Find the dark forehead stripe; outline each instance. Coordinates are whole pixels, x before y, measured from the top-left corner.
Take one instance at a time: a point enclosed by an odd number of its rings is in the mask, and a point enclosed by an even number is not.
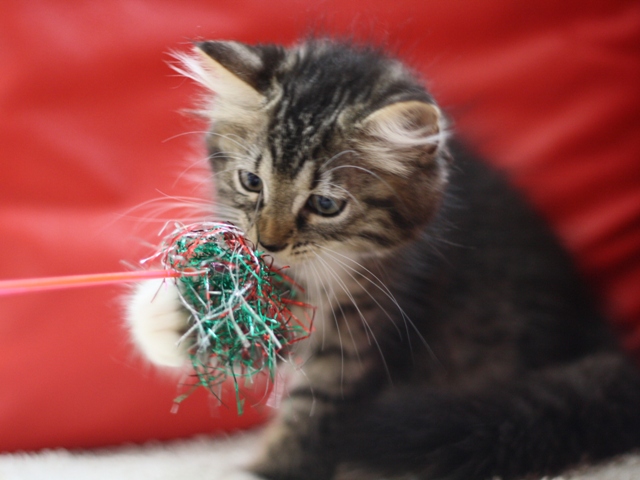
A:
[[[333,92],[333,98],[325,98],[320,101],[307,95],[302,95],[296,91],[296,87],[290,85],[285,91],[282,100],[273,115],[269,128],[269,137],[271,152],[274,159],[274,165],[279,169],[295,174],[308,159],[317,159],[328,145],[335,131],[335,122],[344,104],[342,92],[337,89]]]
[[[300,49],[291,51],[289,60],[276,77],[282,91],[282,99],[274,109],[269,127],[269,139],[275,166],[278,170],[296,174],[306,160],[317,158],[328,145],[335,130],[337,117],[345,107],[356,105],[368,105],[375,96],[380,97],[384,89],[393,95],[398,88],[406,90],[410,82],[396,80],[400,85],[392,86],[383,80],[391,65],[389,60],[371,48],[355,48],[339,44],[322,42],[310,42]]]
[[[276,70],[274,80],[281,90],[280,99],[271,112],[267,135],[274,169],[291,178],[295,177],[309,160],[317,160],[337,152],[330,150],[341,147],[337,144],[338,119],[341,113],[348,109],[350,118],[355,121],[390,103],[409,100],[432,101],[430,97],[412,74],[395,61],[373,47],[315,40],[286,52],[286,58]],[[341,125],[342,133],[349,134],[349,125]]]

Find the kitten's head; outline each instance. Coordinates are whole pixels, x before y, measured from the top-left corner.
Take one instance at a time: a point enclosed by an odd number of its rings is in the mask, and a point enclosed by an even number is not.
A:
[[[220,201],[238,212],[237,218],[228,218],[244,228],[251,239],[284,262],[292,264],[322,253],[323,249],[360,254],[381,254],[390,251],[415,237],[432,217],[438,205],[446,179],[446,152],[442,117],[432,98],[404,66],[374,49],[321,40],[314,40],[290,49],[272,45],[249,46],[241,43],[210,41],[198,43],[194,56],[183,56],[184,73],[210,90],[203,112],[212,123],[207,141]]]

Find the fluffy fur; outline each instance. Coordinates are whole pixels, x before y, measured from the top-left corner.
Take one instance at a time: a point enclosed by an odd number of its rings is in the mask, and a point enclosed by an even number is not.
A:
[[[214,438],[198,437],[192,439],[142,445],[129,445],[117,448],[83,451],[49,450],[33,453],[0,454],[0,478],[26,480],[129,480],[151,479],[156,480],[196,479],[219,480],[256,480],[254,475],[237,471],[251,460],[251,454],[258,446],[260,432],[251,432],[226,438],[219,435]],[[640,476],[640,455],[628,455],[596,467],[583,469],[545,480],[634,480]],[[338,480],[353,480],[353,476],[345,475]]]
[[[350,478],[406,478],[480,480],[499,475],[506,479],[557,472],[585,458],[596,460],[640,446],[640,375],[619,350],[555,239],[498,174],[472,159],[456,142],[446,142],[446,123],[440,110],[413,73],[401,63],[373,48],[317,39],[289,49],[271,45],[248,46],[233,42],[202,42],[178,69],[209,90],[200,111],[211,123],[207,141],[219,199],[227,218],[242,226],[258,246],[272,253],[278,263],[292,265],[292,274],[306,287],[309,302],[318,306],[318,330],[308,344],[281,411],[265,436],[265,450],[250,469],[258,478],[277,480],[328,480],[349,471]],[[163,290],[149,302],[150,287],[143,286],[134,298],[129,316],[136,341],[152,359],[178,359],[180,354],[173,342],[188,320],[173,291]]]
[[[155,280],[139,284],[127,307],[127,315],[131,329],[131,335],[134,341],[146,357],[155,364],[170,367],[180,367],[184,365],[187,354],[187,344],[179,341],[187,327],[187,320],[181,304],[179,294],[175,284],[161,280]]]

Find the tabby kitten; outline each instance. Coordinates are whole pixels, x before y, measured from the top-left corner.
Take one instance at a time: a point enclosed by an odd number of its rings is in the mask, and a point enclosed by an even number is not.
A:
[[[181,72],[205,86],[210,93],[202,110],[212,125],[206,138],[219,199],[227,218],[244,228],[259,247],[271,253],[280,265],[292,265],[292,275],[305,286],[309,302],[318,306],[316,327],[278,415],[268,430],[263,453],[246,477],[277,480],[350,478],[487,479],[498,475],[506,479],[555,473],[583,459],[597,460],[640,446],[640,375],[616,346],[575,275],[566,256],[544,226],[494,172],[470,158],[459,145],[446,141],[446,123],[440,110],[413,73],[396,60],[374,48],[315,39],[292,48],[209,41],[197,44],[194,56],[183,56]],[[174,287],[160,288],[154,281],[140,286],[128,307],[134,339],[151,360],[164,365],[183,365],[187,344],[175,345],[189,318]]]

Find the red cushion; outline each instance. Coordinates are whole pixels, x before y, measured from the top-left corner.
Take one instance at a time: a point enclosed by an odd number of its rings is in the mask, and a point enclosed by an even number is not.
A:
[[[429,79],[433,92],[455,119],[455,129],[498,165],[506,168],[566,242],[628,347],[640,357],[640,88],[640,5],[634,1],[586,1],[546,2],[543,6],[502,0],[469,2],[368,0],[349,0],[308,3],[292,0],[215,2],[119,0],[70,4],[52,1],[39,3],[5,2],[0,17],[0,253],[0,278],[120,271],[122,259],[133,263],[145,253],[141,240],[154,243],[160,226],[135,219],[145,213],[143,208],[126,215],[127,210],[161,194],[194,196],[188,182],[174,180],[187,168],[197,135],[179,135],[202,128],[176,113],[189,105],[195,89],[189,82],[175,76],[166,64],[169,49],[187,48],[189,39],[208,38],[290,42],[320,18],[334,30],[349,32],[353,27],[366,37],[384,38]],[[0,299],[0,450],[93,446],[245,427],[258,421],[262,414],[251,409],[241,418],[225,408],[214,407],[202,391],[183,403],[177,415],[169,413],[177,381],[154,372],[134,355],[121,321],[120,287],[86,289]]]

